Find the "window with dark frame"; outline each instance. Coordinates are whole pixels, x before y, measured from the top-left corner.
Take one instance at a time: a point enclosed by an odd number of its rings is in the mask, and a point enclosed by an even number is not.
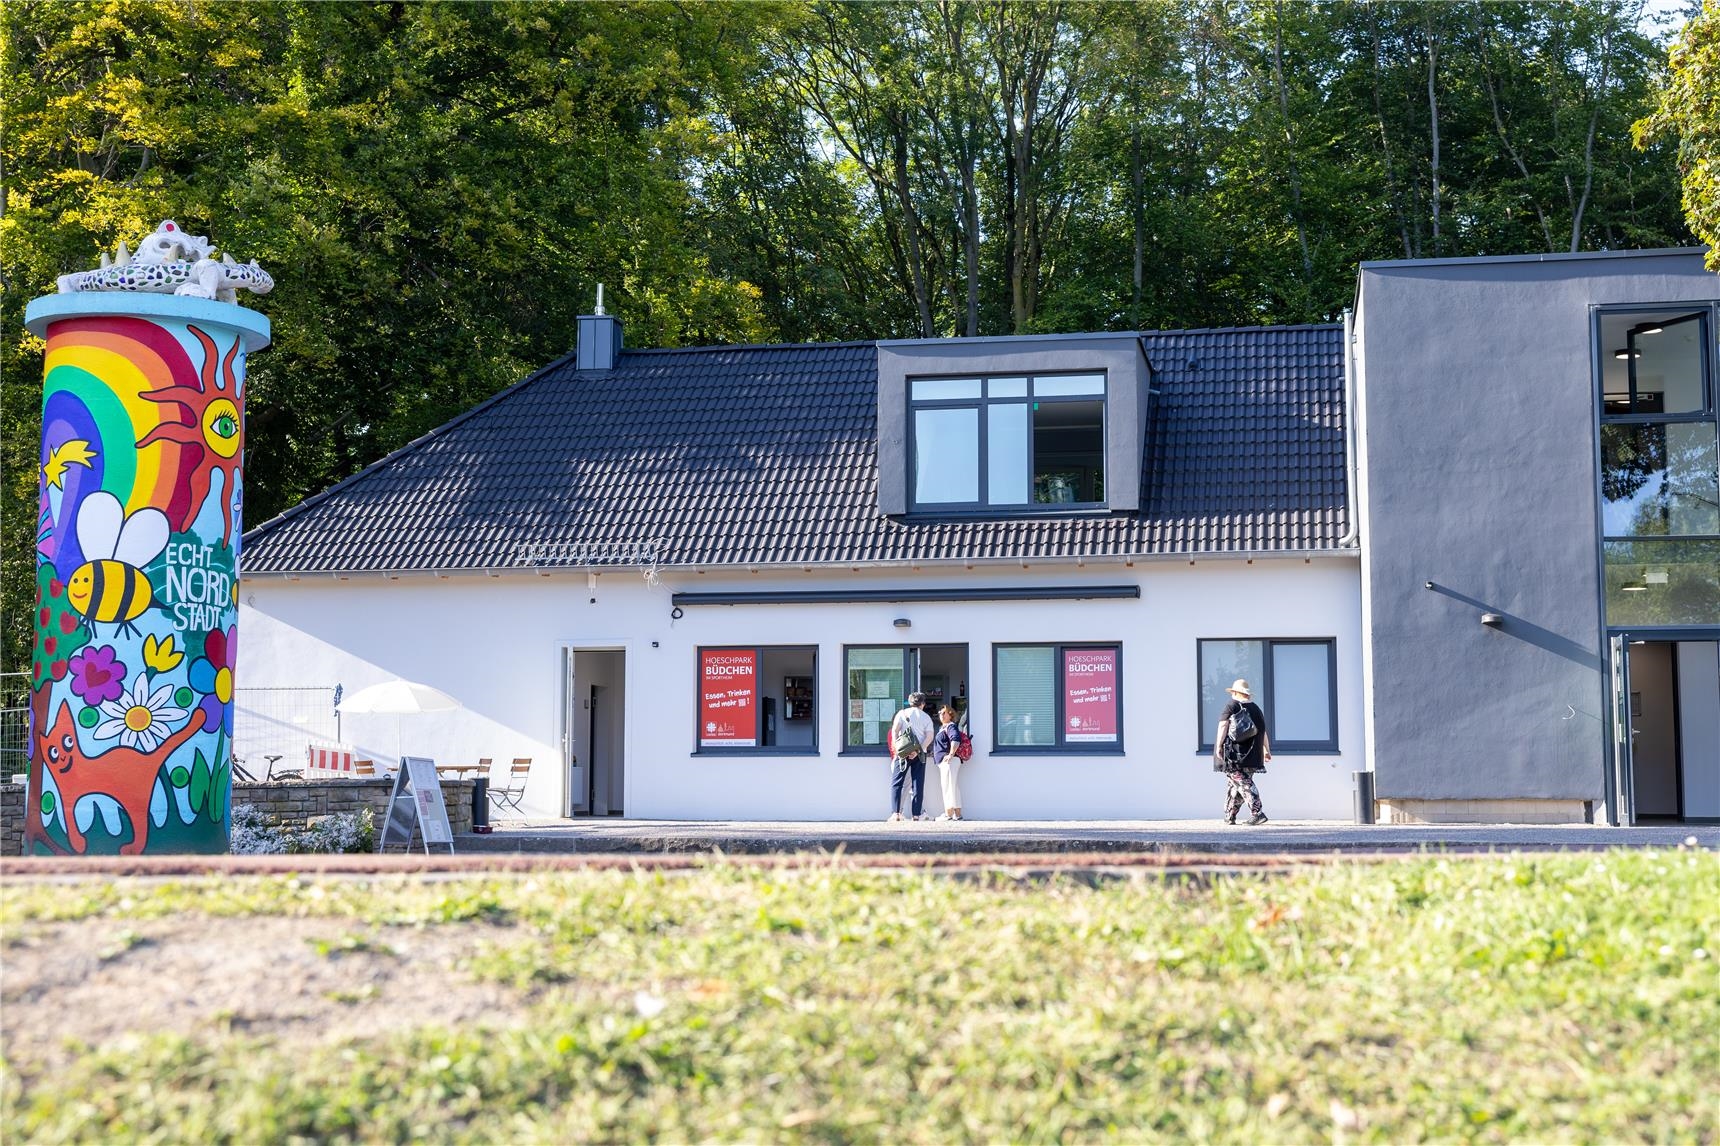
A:
[[[994,752],[1003,754],[1090,753],[1115,754],[1123,750],[1121,687],[1121,646],[1117,643],[1048,644],[993,644],[994,718]]]
[[[698,688],[694,750],[700,754],[744,754],[771,755],[817,754],[817,646],[702,646],[697,649],[696,680]]]
[[[910,693],[920,691],[937,706],[947,704],[957,712],[958,723],[966,730],[969,720],[967,702],[968,646],[964,644],[930,644],[924,645],[844,646],[844,674],[846,682],[846,713],[843,752],[853,755],[885,750],[890,724]]]
[[[1336,641],[1329,638],[1251,638],[1247,639],[1204,639],[1197,642],[1199,702],[1198,752],[1209,753],[1215,748],[1213,739],[1225,704],[1231,699],[1226,690],[1239,678],[1250,682],[1253,700],[1267,717],[1267,731],[1274,754],[1329,754],[1338,752],[1336,668]]]
[[[917,511],[963,512],[1004,508],[1097,508],[1105,505],[1105,373],[1079,373],[965,377],[922,377],[909,379],[910,508]]]
[[[1596,312],[1597,370],[1600,381],[1600,522],[1606,620],[1609,626],[1649,627],[1720,623],[1720,460],[1720,429],[1714,379],[1714,308],[1686,306],[1610,308]]]

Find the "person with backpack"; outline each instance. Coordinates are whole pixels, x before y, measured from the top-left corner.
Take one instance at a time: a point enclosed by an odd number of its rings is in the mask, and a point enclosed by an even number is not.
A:
[[[953,707],[945,704],[938,713],[942,724],[934,739],[931,750],[932,758],[939,768],[945,812],[937,818],[941,820],[963,820],[962,803],[958,779],[962,765],[972,756],[972,738],[957,725],[958,715]]]
[[[1257,825],[1268,822],[1254,776],[1266,770],[1266,764],[1271,758],[1270,745],[1263,711],[1252,702],[1250,686],[1245,679],[1238,679],[1226,690],[1232,699],[1224,707],[1215,737],[1214,771],[1223,773],[1229,781],[1224,810],[1224,822],[1234,825],[1246,795],[1251,815],[1248,824]]]
[[[888,819],[893,822],[905,819],[901,810],[903,784],[909,785],[912,820],[924,820],[923,807],[926,756],[934,737],[933,719],[923,709],[925,696],[916,691],[907,698],[906,706],[895,715],[890,726],[889,745],[892,763],[892,812]]]

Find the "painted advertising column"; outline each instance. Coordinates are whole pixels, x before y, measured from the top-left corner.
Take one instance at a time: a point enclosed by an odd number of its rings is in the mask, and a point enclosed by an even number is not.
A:
[[[208,243],[165,221],[134,256],[122,244],[112,265],[59,279],[59,294],[34,300],[26,309],[26,328],[47,340],[40,459],[29,775],[25,828],[26,854],[225,852],[228,848],[246,355],[269,344],[269,320],[234,303],[236,287],[266,293],[273,281],[257,267],[212,259]]]

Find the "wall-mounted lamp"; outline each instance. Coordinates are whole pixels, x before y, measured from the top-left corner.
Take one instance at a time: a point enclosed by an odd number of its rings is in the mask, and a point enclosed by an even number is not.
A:
[[[1485,626],[1495,628],[1501,627],[1505,619],[1502,614],[1490,612],[1486,612],[1481,615],[1481,623]]]
[[[904,617],[899,617],[894,619],[893,623],[894,627],[901,629],[908,629],[911,625],[911,619]]]

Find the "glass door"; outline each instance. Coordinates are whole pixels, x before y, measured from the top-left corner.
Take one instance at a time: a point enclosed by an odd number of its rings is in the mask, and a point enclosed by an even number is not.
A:
[[[565,647],[561,651],[562,662],[561,751],[566,787],[567,815],[589,814],[591,810],[589,765],[579,757],[578,718],[580,707],[576,674],[576,650]]]
[[[1629,664],[1629,634],[1615,634],[1610,639],[1612,701],[1609,712],[1612,731],[1612,751],[1613,757],[1611,822],[1627,826],[1635,823],[1632,789],[1632,754],[1635,732],[1632,709]]]

